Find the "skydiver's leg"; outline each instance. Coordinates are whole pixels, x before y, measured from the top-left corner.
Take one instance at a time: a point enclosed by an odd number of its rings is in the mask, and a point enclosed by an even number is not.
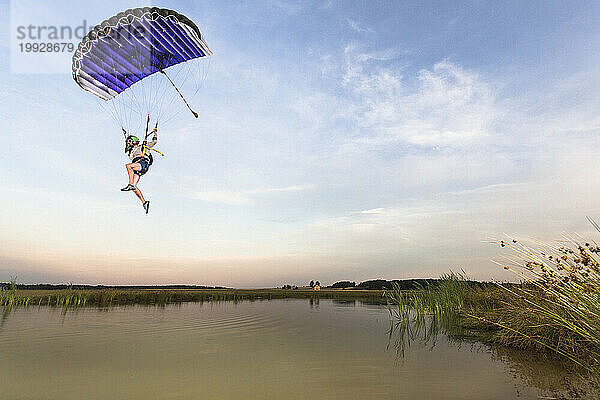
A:
[[[137,183],[139,182],[140,176],[136,174],[134,174],[133,183],[131,184],[135,187],[136,187],[133,191],[135,195],[139,198],[143,205],[146,202],[140,189],[138,188],[137,187]]]
[[[139,163],[129,163],[127,164],[126,165],[126,169],[128,174],[129,184],[136,186],[136,184],[140,177],[133,173],[135,172],[133,171],[140,171],[142,167]],[[138,177],[138,179],[134,181],[134,180],[136,176]]]

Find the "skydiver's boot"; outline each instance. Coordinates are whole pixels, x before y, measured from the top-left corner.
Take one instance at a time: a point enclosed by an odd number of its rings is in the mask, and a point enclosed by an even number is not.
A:
[[[129,184],[125,187],[120,189],[122,190],[120,191],[128,191],[135,190],[135,187],[133,185]]]
[[[145,201],[143,204],[143,208],[144,208],[146,214],[148,214],[149,210],[150,203],[149,201]]]

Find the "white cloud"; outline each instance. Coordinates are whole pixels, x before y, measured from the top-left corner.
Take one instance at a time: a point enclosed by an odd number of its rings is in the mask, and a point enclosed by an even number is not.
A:
[[[385,68],[366,69],[362,66],[349,65],[344,80],[346,86],[356,100],[355,107],[355,123],[364,131],[364,135],[370,142],[383,144],[397,142],[404,142],[412,145],[427,146],[441,145],[452,146],[460,146],[470,144],[493,133],[492,126],[499,113],[495,104],[496,100],[492,88],[476,74],[447,61],[443,61],[434,65],[432,69],[422,69],[418,75],[418,87],[412,91],[408,89],[400,72]]]
[[[297,129],[331,135],[333,139],[344,134],[344,140],[336,144],[342,149],[360,152],[382,149],[386,146],[395,144],[418,148],[448,147],[458,149],[470,146],[483,144],[502,133],[497,128],[512,109],[507,109],[510,105],[499,100],[498,83],[447,60],[443,60],[416,72],[411,72],[400,58],[401,50],[391,49],[364,51],[358,43],[349,43],[343,50],[342,60],[328,54],[320,57],[315,66],[329,82],[335,83],[335,91],[326,90],[306,92],[296,98],[290,107],[300,119]]]
[[[361,26],[357,21],[348,18],[347,21],[348,24],[351,29],[359,33],[371,33],[375,32],[370,28]]]
[[[238,192],[218,191],[200,191],[192,193],[192,198],[212,203],[218,203],[232,205],[247,205],[252,203],[251,199]]]
[[[255,189],[246,191],[246,193],[254,194],[269,193],[292,192],[304,191],[311,189],[315,186],[311,184],[306,184],[304,185],[294,185],[283,187],[275,187]]]
[[[359,211],[355,213],[362,214],[381,214],[385,212],[387,210],[384,208],[376,208],[374,209]]]
[[[195,191],[188,197],[212,203],[218,203],[232,205],[245,205],[252,204],[255,202],[249,195],[267,194],[291,192],[298,192],[311,189],[315,186],[311,184],[306,184],[304,185],[293,185],[281,187],[267,187],[248,190],[236,191],[213,190],[205,191]]]

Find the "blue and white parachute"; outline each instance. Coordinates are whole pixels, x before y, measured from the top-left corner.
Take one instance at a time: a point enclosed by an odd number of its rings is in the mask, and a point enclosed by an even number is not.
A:
[[[92,29],[81,41],[73,56],[72,75],[80,87],[101,99],[104,107],[123,128],[136,129],[143,125],[148,114],[153,115],[153,120],[163,123],[171,119],[186,108],[182,101],[183,96],[175,86],[179,87],[187,98],[196,94],[205,76],[206,64],[200,61],[212,54],[199,29],[193,22],[183,15],[171,10],[153,7],[143,7],[124,11],[104,21]]]

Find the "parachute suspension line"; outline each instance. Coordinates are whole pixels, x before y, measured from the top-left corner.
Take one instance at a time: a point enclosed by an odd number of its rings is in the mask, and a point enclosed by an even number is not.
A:
[[[146,122],[145,135],[144,140],[146,140],[148,136],[148,132],[150,119],[150,114],[148,114]]]
[[[153,110],[154,116],[157,121],[162,121],[162,110],[165,102],[166,102],[164,94],[166,90],[166,83],[163,79],[156,76],[151,76],[153,87],[153,94],[152,103],[154,107]]]
[[[109,107],[112,107],[113,111],[112,112],[118,116],[118,122],[121,127],[128,125],[127,114],[123,112],[123,106],[117,102],[109,101]],[[120,64],[117,63],[115,59],[109,58],[102,61],[111,67],[114,73],[118,73]],[[98,41],[110,47],[112,37],[108,37],[104,38],[100,38]]]
[[[160,104],[158,111],[158,120],[162,123],[167,123],[181,113],[183,109],[177,106],[177,111],[171,113],[168,119],[164,119],[165,110],[169,108],[175,101],[177,97],[181,97],[181,92],[177,89],[178,96],[163,96],[163,100]],[[188,63],[183,63],[172,69],[171,72],[175,71],[167,79],[160,79],[161,87],[165,92],[169,84],[173,85],[174,80],[181,83],[186,83],[180,79],[180,77],[182,70],[189,69],[191,65]]]
[[[207,76],[210,68],[211,58],[207,58],[209,59],[207,61],[203,63],[203,66],[202,70],[198,69],[198,73],[199,78],[197,78],[198,84],[197,82],[196,89],[193,95],[196,95],[200,90],[203,86]]]
[[[189,63],[185,63],[182,65],[178,65],[173,79],[184,84],[187,82],[189,77],[193,75],[192,72],[198,69],[194,64]],[[164,107],[161,105],[160,117],[160,121],[165,124],[177,117],[183,111],[180,107],[177,112],[172,113],[169,117],[163,120],[163,115],[164,113],[162,109]],[[174,101],[175,101],[177,96],[171,96],[170,101],[164,105],[165,108],[169,108]],[[198,83],[196,78],[194,86],[199,87]],[[195,90],[194,95],[198,92],[198,89]],[[163,81],[166,85],[166,81],[162,80]]]
[[[119,98],[108,101],[98,99],[98,103],[103,110],[108,113],[118,126],[129,129],[132,128],[130,124],[131,122],[131,113],[124,110],[126,104],[120,99]]]
[[[184,63],[181,68],[176,69],[176,75],[171,78],[178,82],[185,83],[191,80],[192,85],[195,89],[192,96],[196,95],[203,85],[206,75],[203,71],[207,71],[207,66],[210,62],[210,58],[198,64],[188,63]],[[182,111],[181,107],[177,112],[173,113],[165,120],[162,122],[166,123],[178,116]],[[172,96],[168,106],[172,104],[176,97],[177,96]],[[202,64],[202,68],[197,66]]]
[[[158,114],[157,118],[161,123],[165,123],[164,118],[163,120],[164,112],[165,108],[167,108],[173,103],[177,96],[163,96],[163,100],[160,104],[156,114]],[[179,65],[175,67],[175,75],[172,77],[179,82],[183,82],[179,78],[180,73],[182,68],[188,65],[188,63],[184,63]],[[161,92],[165,92],[168,84],[167,80],[159,79],[159,85]],[[174,114],[178,115],[180,112],[179,108]]]
[[[193,94],[194,97],[201,87],[200,83],[204,79],[197,79],[204,74],[200,74],[198,66],[192,63],[184,63],[173,67],[175,71],[175,75],[171,75],[173,81],[181,82],[179,84],[185,84],[191,76],[193,77],[192,82],[196,89]],[[179,107],[178,106],[177,111],[169,113],[169,118],[163,119],[165,109],[169,109],[173,103],[177,98],[177,96],[169,96],[170,100],[165,104],[161,105],[160,118],[161,123],[165,124],[179,116],[184,109]],[[167,85],[166,80],[160,80]],[[205,66],[206,61],[200,64]]]
[[[150,114],[148,114],[147,117],[146,123],[145,134],[144,139],[142,143],[142,157],[145,156],[145,151],[147,147],[146,145],[147,143],[148,133],[150,118]]]
[[[108,112],[114,121],[119,125],[123,126],[121,119],[121,118],[118,117],[118,113],[116,113],[113,106],[110,102],[106,104],[103,104],[107,102],[106,101],[98,99],[98,103],[104,110]]]
[[[186,105],[187,107],[192,113],[195,117],[196,118],[198,118],[198,113],[195,112],[190,106],[187,101],[174,83],[169,77],[163,70],[159,70],[159,72],[163,74],[169,81],[175,89]]]

